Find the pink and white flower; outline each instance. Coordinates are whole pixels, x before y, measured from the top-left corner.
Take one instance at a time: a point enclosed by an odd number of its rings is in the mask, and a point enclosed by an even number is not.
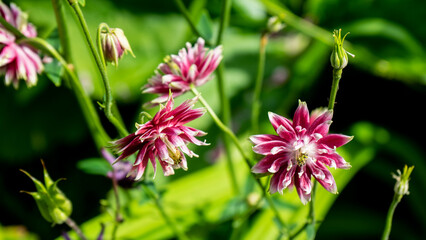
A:
[[[14,35],[7,31],[4,27],[0,25],[0,73],[5,75],[5,84],[10,86],[11,82],[16,89],[19,85],[19,79],[24,79],[29,87],[36,85],[37,81],[37,75],[43,71],[43,66],[42,61],[36,50],[30,46],[23,44],[16,43],[16,39]],[[0,1],[0,13],[3,18],[29,38],[38,36],[33,24],[27,22],[27,14],[21,11],[16,5],[12,3],[10,8]]]
[[[310,201],[311,197],[312,184],[311,179],[312,175],[327,191],[336,194],[337,190],[335,181],[332,175],[325,165],[336,168],[348,169],[351,167],[336,151],[337,148],[349,142],[353,137],[337,134],[328,134],[333,112],[330,110],[324,110],[320,112],[314,112],[310,117],[306,102],[299,102],[299,105],[295,113],[292,121],[286,118],[271,112],[269,114],[269,118],[273,127],[278,135],[264,134],[251,136],[250,139],[254,144],[253,151],[266,156],[256,164],[252,169],[253,173],[265,174],[266,173],[273,174],[271,181],[269,190],[271,194],[278,191],[282,194],[284,189],[295,187],[303,205]]]
[[[205,41],[200,37],[194,47],[189,43],[186,44],[186,48],[181,49],[177,55],[168,56],[164,59],[165,63],[162,63],[158,66],[154,76],[149,79],[147,84],[143,88],[143,93],[154,93],[161,95],[155,99],[150,103],[155,104],[166,102],[170,89],[174,98],[190,90],[190,85],[201,86],[211,79],[211,74],[217,67],[222,59],[222,46],[219,46],[212,50],[209,50],[204,47]]]
[[[187,144],[192,143],[198,145],[209,145],[199,140],[194,137],[207,135],[204,132],[191,127],[183,126],[185,124],[202,116],[205,112],[204,108],[192,109],[198,97],[186,101],[174,109],[173,108],[174,103],[171,93],[165,106],[160,105],[160,111],[149,121],[143,124],[137,126],[137,131],[125,137],[114,142],[114,146],[121,155],[116,160],[116,162],[126,158],[134,153],[138,152],[131,171],[136,171],[136,180],[140,179],[144,173],[149,160],[154,168],[154,174],[156,171],[156,158],[157,158],[163,170],[165,176],[174,175],[174,169],[182,168],[187,171],[187,161],[184,153],[190,157],[199,157],[195,153],[188,149]]]

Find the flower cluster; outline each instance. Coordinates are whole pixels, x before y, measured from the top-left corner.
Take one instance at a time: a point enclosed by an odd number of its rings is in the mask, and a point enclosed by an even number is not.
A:
[[[154,117],[149,121],[143,124],[137,126],[138,128],[136,132],[114,142],[115,147],[120,155],[116,160],[116,162],[126,158],[138,151],[136,159],[131,170],[136,172],[136,180],[140,179],[144,173],[149,160],[154,168],[154,174],[156,171],[156,158],[157,158],[163,170],[165,177],[174,174],[174,169],[181,168],[187,171],[187,163],[184,153],[190,157],[199,157],[195,153],[188,149],[187,143],[192,143],[198,145],[209,145],[199,140],[194,137],[200,136],[204,136],[206,133],[191,127],[183,126],[185,124],[202,116],[205,112],[203,108],[196,109],[192,109],[197,100],[197,97],[186,101],[173,110],[174,101],[170,93],[166,106],[160,106],[160,109]]]
[[[200,37],[194,47],[189,43],[186,44],[186,48],[181,49],[177,55],[168,56],[164,59],[165,63],[162,63],[157,67],[156,74],[148,80],[148,83],[144,87],[143,93],[150,93],[159,94],[161,95],[150,103],[155,104],[161,103],[166,101],[170,90],[173,94],[173,97],[178,96],[190,90],[191,83],[195,86],[200,86],[206,83],[210,78],[211,74],[218,66],[222,58],[222,48],[220,45],[211,51],[204,47],[205,41]]]
[[[43,72],[43,64],[36,50],[25,44],[18,43],[15,36],[4,28],[6,27],[0,25],[0,72],[5,75],[5,84],[8,85],[12,84],[17,89],[19,85],[19,79],[24,79],[28,87],[36,85],[37,81],[37,74]],[[0,1],[0,14],[6,21],[18,30],[25,36],[29,38],[36,37],[37,33],[35,27],[27,21],[28,15],[21,11],[19,7],[12,3],[10,4],[10,8]]]
[[[332,193],[337,193],[337,189],[335,181],[332,175],[325,165],[336,168],[340,168],[347,169],[351,167],[336,151],[336,148],[341,146],[350,141],[352,137],[339,134],[328,134],[330,123],[331,125],[332,111],[328,110],[318,111],[314,111],[310,116],[306,102],[300,102],[298,107],[294,115],[293,121],[271,112],[269,114],[269,118],[275,130],[278,135],[272,135],[266,134],[251,136],[250,139],[255,145],[253,148],[254,152],[266,156],[252,168],[252,172],[265,174],[266,173],[273,174],[270,185],[270,193],[280,192],[282,194],[284,189],[295,187],[300,198],[303,204],[306,204],[310,199],[312,187],[311,178],[312,176],[327,190]]]

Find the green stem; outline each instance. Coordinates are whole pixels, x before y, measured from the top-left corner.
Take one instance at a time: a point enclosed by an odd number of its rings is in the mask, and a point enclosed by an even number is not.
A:
[[[0,15],[0,21],[1,25],[3,25],[8,31],[12,33],[18,38],[25,38],[27,37],[23,34],[21,32],[8,22]]]
[[[225,63],[221,62],[217,69],[218,91],[221,105],[222,113],[222,118],[225,125],[228,129],[231,123],[231,114],[230,103],[229,99],[226,95],[224,80],[224,64]],[[230,13],[231,7],[231,1],[227,0],[222,0],[222,6],[220,19],[220,23],[216,42],[216,46],[221,45],[224,31],[228,24],[229,20]],[[229,137],[225,136],[223,138],[226,154],[227,164],[233,187],[235,193],[239,195],[239,188],[236,179],[235,174],[235,170],[232,161],[230,140]],[[233,142],[236,139],[232,139],[234,137],[230,137]]]
[[[65,23],[64,7],[63,0],[52,0],[52,5],[54,10],[57,26],[60,42],[61,50],[61,54],[66,61],[70,62],[71,59],[69,39],[67,32],[67,26]]]
[[[180,240],[189,240],[188,236],[178,228],[176,223],[167,213],[162,205],[161,201],[158,195],[151,190],[146,184],[143,184],[143,187],[148,196],[153,200],[157,208],[164,219],[167,223],[167,224],[172,230],[178,238]]]
[[[330,94],[328,109],[333,111],[336,98],[337,92],[339,87],[339,83],[341,78],[342,73],[342,69],[333,69],[333,79],[332,86]]]
[[[29,44],[39,49],[58,60],[64,68],[66,73],[71,81],[71,86],[73,90],[82,109],[90,130],[97,146],[99,150],[106,145],[110,140],[102,125],[90,98],[86,94],[77,77],[74,72],[70,69],[69,65],[65,60],[56,50],[56,49],[49,44],[45,40],[38,38],[26,38],[21,40],[21,42]]]
[[[219,29],[216,41],[216,46],[220,45],[221,44],[223,39],[223,35],[224,31],[227,26],[229,22],[230,13],[231,9],[231,5],[232,1],[228,0],[223,0],[222,3],[220,20]]]
[[[252,131],[253,133],[257,133],[259,128],[259,114],[261,105],[260,94],[261,96],[263,77],[264,73],[265,59],[265,51],[268,39],[268,34],[266,33],[262,33],[259,50],[259,55],[258,68],[256,80],[255,84],[255,88],[253,96],[252,115],[251,119],[252,121]]]
[[[395,210],[398,204],[401,200],[402,199],[402,195],[399,195],[395,193],[387,215],[385,228],[382,236],[382,240],[388,240],[389,238],[392,226],[392,221]]]
[[[72,1],[74,2],[70,2],[72,8],[79,21],[81,27],[85,36],[86,41],[93,56],[102,78],[105,90],[105,104],[104,108],[105,114],[108,120],[114,125],[121,137],[127,136],[129,134],[124,126],[114,115],[112,111],[112,106],[115,105],[110,86],[108,77],[105,66],[100,56],[96,50],[96,48],[93,42],[89,32],[88,27],[83,14],[77,1]],[[102,52],[101,50],[98,52]]]
[[[233,142],[242,156],[250,170],[253,166],[250,160],[235,134],[219,119],[213,110],[204,98],[200,94],[196,89],[194,85],[191,85],[191,90],[195,96],[198,96],[200,103],[205,107],[207,111],[210,115],[215,123]],[[287,228],[272,200],[266,193],[265,187],[264,187],[259,178],[258,178],[252,173],[251,175],[256,181],[268,203],[280,224],[282,228],[284,234],[287,234]]]

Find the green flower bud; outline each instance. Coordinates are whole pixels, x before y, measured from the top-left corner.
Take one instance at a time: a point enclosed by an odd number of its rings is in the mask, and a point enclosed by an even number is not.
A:
[[[38,208],[41,214],[45,220],[54,224],[61,224],[71,215],[72,211],[72,203],[57,186],[57,183],[64,179],[59,179],[54,182],[50,177],[46,169],[43,160],[42,162],[44,173],[44,184],[35,178],[27,172],[21,169],[21,171],[27,175],[32,180],[36,187],[37,192],[20,191],[31,195],[35,200]]]
[[[334,40],[334,48],[331,55],[330,59],[332,67],[336,69],[342,69],[346,67],[348,63],[348,54],[353,57],[356,56],[346,51],[343,47],[344,40],[345,38],[349,33],[348,31],[342,39],[341,34],[341,29],[338,30],[334,30],[333,34]]]
[[[276,33],[282,30],[285,26],[277,16],[273,16],[268,19],[267,26],[267,32],[270,33]]]
[[[398,168],[397,173],[398,174],[392,174],[393,178],[396,179],[396,183],[394,187],[394,192],[402,198],[403,195],[408,195],[409,193],[409,182],[411,173],[413,170],[414,166],[408,167],[405,165],[402,174],[401,172]]]

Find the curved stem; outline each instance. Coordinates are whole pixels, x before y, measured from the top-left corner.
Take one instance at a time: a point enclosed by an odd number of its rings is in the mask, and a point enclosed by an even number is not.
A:
[[[401,195],[396,194],[395,193],[387,215],[385,227],[381,240],[388,240],[389,238],[392,226],[392,221],[394,213],[395,210],[402,197]]]
[[[74,72],[70,69],[69,65],[61,55],[49,44],[45,40],[38,38],[26,38],[21,40],[21,42],[29,44],[39,49],[58,60],[64,68],[71,81],[71,85],[73,90],[82,109],[90,130],[93,136],[98,148],[99,149],[105,146],[110,140],[102,125],[94,107],[89,97],[86,95],[82,86]]]
[[[262,87],[262,82],[264,73],[265,59],[265,51],[268,39],[268,34],[266,33],[262,33],[259,50],[259,55],[258,68],[256,80],[255,84],[255,88],[253,96],[252,115],[252,132],[255,133],[258,131],[259,127],[259,115],[261,103],[260,98]]]
[[[82,29],[91,52],[94,58],[102,78],[105,90],[105,104],[104,108],[105,114],[108,119],[115,127],[119,133],[123,137],[129,134],[124,125],[116,118],[112,112],[112,107],[114,104],[114,102],[107,74],[105,66],[100,56],[96,50],[89,31],[85,20],[83,14],[77,1],[73,2],[70,2],[71,6],[79,21],[80,25]]]

